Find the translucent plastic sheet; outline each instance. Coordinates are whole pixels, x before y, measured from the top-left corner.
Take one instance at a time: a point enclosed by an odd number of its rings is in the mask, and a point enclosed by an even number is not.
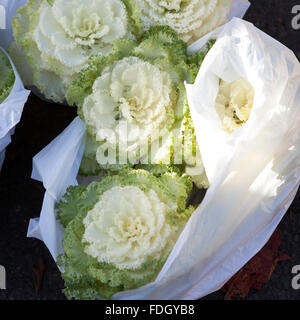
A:
[[[5,147],[11,142],[11,134],[13,134],[13,128],[20,120],[24,105],[27,100],[30,91],[24,89],[20,78],[14,66],[16,80],[12,91],[8,98],[0,105],[0,172],[5,158]],[[4,51],[7,54],[5,50],[13,40],[12,31],[10,22],[12,17],[15,15],[17,8],[25,4],[28,0],[20,0],[16,1],[8,0],[0,0],[0,50]]]
[[[22,82],[10,58],[8,57],[13,67],[15,75],[15,80],[14,85],[9,95],[0,105],[0,154],[2,151],[2,164],[0,160],[0,171],[4,160],[5,149],[10,142],[10,137],[13,133],[15,125],[20,121],[23,109],[28,97],[30,91],[24,89]],[[7,55],[6,51],[0,46],[0,49],[3,52]],[[1,46],[1,38],[0,40],[0,44]]]

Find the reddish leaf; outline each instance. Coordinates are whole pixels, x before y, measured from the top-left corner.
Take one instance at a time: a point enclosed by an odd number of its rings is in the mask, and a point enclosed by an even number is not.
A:
[[[260,289],[263,283],[267,283],[271,277],[272,274],[278,262],[284,260],[290,259],[290,257],[285,254],[278,251],[281,241],[281,233],[277,230],[276,230],[265,246],[238,272],[224,285],[222,289],[225,293],[225,300],[230,300],[234,298],[245,298],[250,290],[251,289]]]
[[[46,268],[46,266],[43,258],[41,257],[39,257],[38,262],[38,264],[33,266],[33,270],[36,276],[35,289],[37,294],[40,290],[43,278]]]

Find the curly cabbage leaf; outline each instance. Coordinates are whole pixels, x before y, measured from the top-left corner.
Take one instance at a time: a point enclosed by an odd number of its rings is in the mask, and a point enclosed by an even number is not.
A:
[[[107,55],[112,51],[112,42],[131,36],[131,28],[129,24],[125,4],[120,0],[87,0],[83,2],[79,0],[29,0],[27,4],[18,10],[16,17],[12,19],[12,24],[15,41],[10,48],[10,53],[14,60],[21,76],[27,86],[35,85],[47,98],[57,102],[63,102],[68,84],[73,81],[80,70],[87,66],[89,58],[95,54]],[[29,67],[31,68],[31,76],[26,75]],[[28,65],[23,72],[23,64]]]
[[[73,186],[69,188],[61,201],[56,204],[57,218],[65,228],[63,243],[65,253],[58,258],[58,263],[64,267],[63,278],[66,286],[64,292],[68,299],[109,299],[115,292],[136,288],[153,281],[161,269],[181,232],[195,207],[186,207],[186,202],[192,187],[192,182],[187,175],[179,176],[174,173],[165,173],[158,178],[144,170],[131,170],[122,172],[118,175],[104,177],[100,182],[94,182],[87,186]]]
[[[168,25],[178,33],[181,39],[182,39],[190,44],[216,28],[226,22],[227,16],[230,10],[231,0],[149,0],[135,0],[139,13],[139,25],[142,25],[143,30],[148,30],[151,26],[160,25]]]
[[[15,81],[15,77],[13,69],[9,60],[5,54],[0,50],[0,104],[8,97],[11,91]]]

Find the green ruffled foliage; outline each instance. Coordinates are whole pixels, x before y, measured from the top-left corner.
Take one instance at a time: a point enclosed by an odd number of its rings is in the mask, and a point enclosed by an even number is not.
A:
[[[15,77],[13,69],[9,60],[5,54],[0,50],[0,104],[8,97],[11,91],[15,81]]]

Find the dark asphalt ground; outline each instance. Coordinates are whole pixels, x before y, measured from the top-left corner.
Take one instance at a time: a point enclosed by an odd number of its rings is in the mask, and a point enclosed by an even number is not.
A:
[[[7,274],[7,290],[0,290],[0,300],[61,300],[65,299],[61,291],[64,285],[59,272],[47,249],[41,241],[34,239],[26,238],[26,235],[29,219],[39,216],[44,192],[43,186],[39,183],[30,179],[32,167],[32,157],[60,134],[76,115],[76,110],[71,108],[43,102],[31,93],[25,108],[21,121],[18,125],[12,142],[7,149],[7,156],[0,177],[0,265],[5,266]],[[300,265],[300,191],[297,196],[279,227],[283,235],[280,249],[292,258],[287,261],[280,262],[275,270],[270,281],[258,291],[251,290],[246,299],[251,300],[267,300],[300,299],[300,290],[294,290],[291,286],[292,275],[291,270],[294,265]],[[293,50],[300,60],[300,30],[296,31],[292,29],[291,24],[293,16],[291,12],[293,6],[300,3],[300,1],[274,0],[254,0],[245,18],[249,21]],[[46,262],[46,270],[40,293],[35,293],[35,275],[33,271],[33,267],[41,256]],[[224,299],[224,293],[219,291],[208,296],[203,299]]]

